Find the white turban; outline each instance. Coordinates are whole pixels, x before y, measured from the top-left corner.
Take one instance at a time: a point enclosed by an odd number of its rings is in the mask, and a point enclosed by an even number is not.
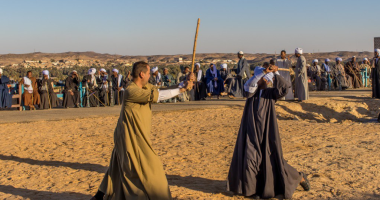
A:
[[[200,63],[195,63],[194,67],[195,66],[197,66],[201,67]]]
[[[43,70],[42,73],[43,75],[47,75],[48,77],[49,78],[50,78],[49,73],[49,71],[47,70]]]
[[[119,70],[115,68],[111,71],[114,72],[119,73]]]
[[[105,72],[107,71],[103,68],[101,68],[100,70],[101,72]]]
[[[0,73],[3,74],[3,69],[0,68]]]
[[[238,54],[243,55],[244,55],[244,52],[243,51],[239,51]]]
[[[342,61],[342,58],[338,57],[334,60],[338,61]]]
[[[96,69],[94,68],[90,68],[88,71],[89,76],[90,75],[94,75],[96,73]]]
[[[318,63],[318,59],[315,59],[311,62],[315,63]]]
[[[368,61],[368,59],[366,58],[364,58],[363,61]]]
[[[330,62],[330,59],[326,58],[328,59],[325,59],[325,62]]]
[[[380,53],[380,49],[375,49],[375,53],[376,51],[379,55]]]
[[[298,47],[298,48],[295,49],[295,53],[303,54],[303,49]]]
[[[156,66],[157,67],[153,67],[151,70],[152,73],[154,73],[158,71],[158,67]]]
[[[221,68],[223,69],[227,69],[227,64],[225,63],[223,64],[221,64]]]

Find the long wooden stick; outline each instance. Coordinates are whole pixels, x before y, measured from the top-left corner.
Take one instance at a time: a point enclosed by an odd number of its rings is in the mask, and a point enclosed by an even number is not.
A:
[[[290,71],[290,69],[280,68],[278,68],[278,71]]]
[[[199,26],[200,22],[200,18],[198,18],[197,26],[196,31],[194,42],[193,50],[192,63],[191,72],[195,71],[194,70],[195,58],[196,51],[197,41]]]

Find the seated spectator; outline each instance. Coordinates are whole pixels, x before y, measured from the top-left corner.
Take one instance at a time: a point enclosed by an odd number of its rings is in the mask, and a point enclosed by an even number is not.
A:
[[[207,90],[208,96],[216,95],[219,100],[220,97],[220,95],[223,91],[224,93],[224,82],[222,78],[221,79],[220,71],[216,69],[216,67],[215,65],[211,63],[210,66],[210,67],[206,72],[206,80]]]
[[[0,109],[5,108],[11,108],[12,104],[12,95],[8,92],[10,91],[7,85],[9,83],[9,79],[8,77],[3,75],[3,69],[0,69]]]

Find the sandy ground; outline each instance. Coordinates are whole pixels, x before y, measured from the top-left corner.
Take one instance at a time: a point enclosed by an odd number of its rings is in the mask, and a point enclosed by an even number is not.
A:
[[[304,192],[299,186],[292,199],[380,199],[380,124],[369,122],[378,112],[379,101],[363,96],[352,97],[315,98],[305,103],[300,104],[293,102],[278,102],[277,107],[280,131],[285,159],[297,169],[307,174],[312,186],[311,192]],[[18,123],[0,124],[0,135],[2,139],[0,151],[0,199],[30,199],[34,200],[47,199],[88,199],[96,192],[108,164],[113,146],[113,132],[118,116],[103,117],[56,121],[42,121],[27,123]],[[153,146],[162,159],[167,175],[172,195],[175,199],[245,199],[225,191],[226,179],[241,118],[243,106],[232,106],[224,108],[183,111],[157,112],[153,115],[153,129],[152,138]]]

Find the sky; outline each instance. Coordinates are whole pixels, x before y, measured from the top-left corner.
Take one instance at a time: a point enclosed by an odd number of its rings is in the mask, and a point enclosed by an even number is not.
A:
[[[380,0],[313,0],[264,0],[225,1],[221,0],[141,0],[137,1],[123,0],[23,0],[11,1],[1,1],[0,14],[1,33],[0,42],[0,54],[42,52],[50,53],[95,51],[93,52],[126,55],[157,55],[192,54],[197,19],[201,18],[197,47],[197,53],[235,53],[241,50],[248,53],[279,53],[282,49],[293,52],[296,47],[301,47],[306,52],[359,51],[373,51],[373,37],[380,37],[379,8]]]

